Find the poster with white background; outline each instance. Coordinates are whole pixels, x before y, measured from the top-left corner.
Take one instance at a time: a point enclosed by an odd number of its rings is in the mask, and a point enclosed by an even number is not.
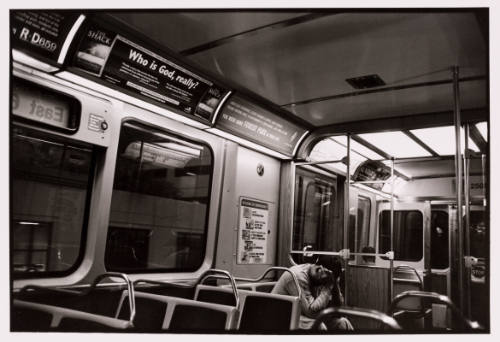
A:
[[[262,202],[249,199],[241,198],[240,205],[238,227],[238,237],[237,264],[267,264],[267,244],[269,207],[267,203]]]

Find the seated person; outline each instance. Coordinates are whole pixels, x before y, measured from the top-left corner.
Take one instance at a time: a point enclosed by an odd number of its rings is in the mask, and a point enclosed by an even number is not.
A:
[[[321,311],[329,306],[331,302],[335,305],[342,305],[343,299],[339,286],[339,281],[341,269],[340,263],[332,263],[333,267],[340,268],[333,271],[319,264],[306,264],[293,265],[290,269],[295,275],[301,288],[301,296],[300,300],[301,314],[299,325],[299,329],[310,329],[312,326],[316,317]],[[298,294],[293,278],[290,273],[284,272],[273,288],[272,293],[279,294],[297,296]],[[322,326],[323,329],[334,330],[353,330],[351,323],[345,318],[333,318],[327,322],[326,326]]]

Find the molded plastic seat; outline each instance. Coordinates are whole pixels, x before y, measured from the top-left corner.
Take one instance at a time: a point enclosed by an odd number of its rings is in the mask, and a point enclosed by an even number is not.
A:
[[[207,303],[178,297],[171,297],[137,291],[135,292],[136,314],[134,320],[134,328],[141,331],[159,331],[164,330],[187,331],[220,331],[234,329],[236,323],[237,313],[237,309],[232,306],[211,303]],[[124,291],[122,299],[116,317],[125,317],[129,314],[127,311],[128,292]]]
[[[277,332],[285,332],[291,330],[297,329],[300,315],[299,297],[244,290],[239,290],[238,295],[240,299],[240,315],[237,326],[239,330],[253,332],[268,332],[272,331]],[[235,301],[232,290],[228,288],[203,285],[198,285],[195,294],[195,300],[216,303],[223,303],[227,305],[235,305]]]
[[[50,330],[79,332],[90,331],[111,331],[128,329],[132,327],[129,321],[75,310],[44,304],[35,303],[18,300],[14,300],[13,304],[15,314],[14,319],[23,319],[23,321],[16,321],[13,325],[17,331],[36,331],[36,327],[41,329],[37,331],[51,331]],[[31,320],[37,317],[41,317],[43,322],[38,322]],[[29,312],[29,316],[22,316]]]

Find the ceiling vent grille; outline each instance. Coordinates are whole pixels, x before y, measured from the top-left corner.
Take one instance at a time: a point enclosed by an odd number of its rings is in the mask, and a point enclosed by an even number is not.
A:
[[[365,89],[377,87],[382,86],[387,84],[377,75],[375,74],[371,74],[373,75],[368,75],[352,78],[346,79],[346,83],[347,81],[353,88],[358,89]]]

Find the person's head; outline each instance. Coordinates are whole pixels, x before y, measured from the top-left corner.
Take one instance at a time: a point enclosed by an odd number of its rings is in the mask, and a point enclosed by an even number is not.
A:
[[[336,256],[322,255],[321,255],[316,263],[317,264],[322,266],[326,268],[331,271],[333,276],[335,279],[339,277],[342,273],[342,262],[340,258]]]
[[[326,268],[321,265],[316,264],[312,264],[310,268],[309,269],[309,275],[313,285],[322,285],[326,284],[331,281],[332,277],[332,272]]]
[[[309,273],[311,278],[314,285],[321,285],[333,282],[341,275],[342,271],[342,264],[340,260],[335,256],[331,256],[321,255],[318,259],[317,263],[313,265],[310,269]]]
[[[373,256],[362,256],[362,259],[364,263],[375,263],[375,257]],[[375,251],[374,247],[370,246],[366,246],[362,248],[361,252],[364,253],[375,253]]]

